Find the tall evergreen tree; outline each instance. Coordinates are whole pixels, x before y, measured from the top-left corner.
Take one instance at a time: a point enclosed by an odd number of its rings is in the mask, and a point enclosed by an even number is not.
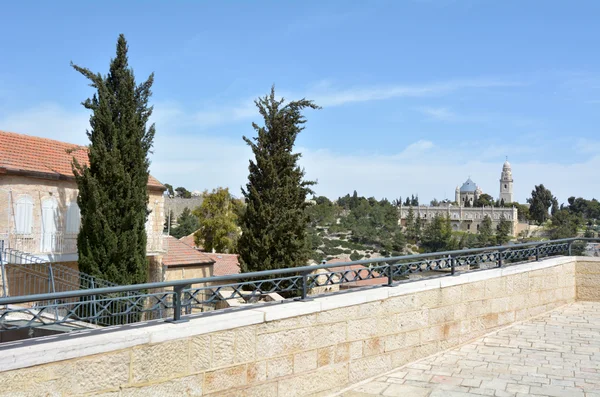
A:
[[[491,245],[494,243],[494,239],[492,227],[492,222],[491,218],[486,214],[484,218],[479,227],[478,236],[479,244],[483,247]]]
[[[511,224],[505,217],[503,213],[502,215],[496,229],[496,241],[498,245],[504,245],[510,241]]]
[[[97,90],[93,97],[83,102],[83,106],[91,111],[90,122],[91,129],[87,131],[89,141],[89,166],[73,160],[73,170],[79,190],[78,202],[81,212],[81,228],[78,237],[79,270],[121,284],[143,283],[147,281],[146,236],[145,225],[147,218],[149,164],[148,155],[152,147],[155,130],[154,125],[146,126],[153,109],[148,105],[153,81],[153,74],[142,84],[136,85],[133,71],[128,65],[128,47],[124,35],[119,35],[115,58],[111,60],[108,76],[103,76],[82,67],[72,64],[73,68],[91,81],[90,86]]]
[[[300,266],[306,265],[309,258],[307,235],[308,216],[305,210],[307,206],[307,195],[312,193],[310,186],[316,182],[304,181],[304,170],[297,165],[300,154],[292,152],[298,134],[303,130],[306,120],[301,112],[306,108],[319,109],[313,102],[305,99],[284,104],[284,99],[276,99],[273,86],[269,95],[258,99],[254,102],[264,120],[264,126],[252,124],[258,136],[251,139],[244,136],[244,141],[250,146],[256,158],[249,163],[249,180],[242,192],[246,200],[247,207],[241,218],[242,233],[238,245],[242,272],[246,272]]]
[[[536,185],[534,189],[531,194],[531,198],[528,198],[527,201],[530,205],[529,211],[531,219],[535,220],[538,224],[544,223],[549,217],[549,210],[553,204],[553,203],[557,205],[558,203],[555,197],[554,197],[549,189],[545,188],[543,184],[539,184],[541,185]]]
[[[193,214],[189,207],[185,207],[180,215],[177,220],[177,226],[171,229],[171,235],[178,239],[191,234],[195,232],[200,228],[200,224],[199,219],[195,214]]]
[[[450,219],[437,213],[432,220],[425,226],[422,238],[421,245],[425,250],[427,252],[437,252],[452,249],[452,231]]]
[[[412,206],[410,206],[408,212],[406,220],[406,236],[408,240],[412,243],[416,243],[417,241],[417,230],[416,222],[418,222],[415,218],[414,211]]]

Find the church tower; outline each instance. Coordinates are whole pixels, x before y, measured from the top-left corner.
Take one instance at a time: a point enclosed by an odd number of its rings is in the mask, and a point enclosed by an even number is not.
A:
[[[499,199],[501,203],[507,204],[513,202],[513,182],[511,166],[509,162],[505,161],[502,171],[500,181],[500,192]]]

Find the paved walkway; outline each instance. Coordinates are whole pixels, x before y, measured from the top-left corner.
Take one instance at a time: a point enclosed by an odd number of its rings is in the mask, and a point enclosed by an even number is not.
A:
[[[393,372],[343,393],[344,397],[402,396],[428,397],[503,396],[555,396],[600,397],[600,302],[577,302],[526,322],[515,325],[456,349],[402,367]]]

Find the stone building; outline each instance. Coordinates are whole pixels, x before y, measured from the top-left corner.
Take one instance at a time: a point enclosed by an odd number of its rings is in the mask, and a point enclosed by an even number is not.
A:
[[[412,207],[415,218],[420,219],[424,222],[431,220],[437,215],[449,217],[454,231],[462,231],[472,233],[477,233],[483,220],[487,215],[492,221],[492,227],[495,228],[503,218],[511,223],[511,235],[515,236],[518,232],[518,217],[516,208],[494,207],[472,207],[479,196],[483,194],[482,189],[469,177],[459,189],[457,185],[455,192],[455,203],[444,203],[439,206],[422,206]],[[513,202],[513,182],[511,166],[507,160],[503,165],[500,181],[500,201],[505,204]],[[400,205],[400,223],[405,226],[410,207]]]
[[[6,248],[13,248],[25,252],[43,260],[62,264],[78,270],[77,259],[77,236],[80,225],[80,212],[77,202],[78,190],[72,170],[71,163],[74,156],[81,164],[88,163],[87,148],[73,144],[37,137],[0,131],[0,239]],[[162,231],[164,222],[164,186],[154,177],[150,176],[148,182],[149,201],[148,206],[150,213],[146,224],[147,238],[147,253],[151,263],[161,261],[159,257],[164,252]]]

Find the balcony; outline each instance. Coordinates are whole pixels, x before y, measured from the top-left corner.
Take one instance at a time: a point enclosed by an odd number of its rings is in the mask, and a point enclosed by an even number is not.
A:
[[[5,247],[36,255],[60,255],[77,254],[77,234],[61,232],[20,234],[12,232],[10,233],[0,233],[0,240],[3,240]],[[163,241],[164,237],[162,233],[153,233],[147,235],[147,247],[146,249],[148,254],[158,253],[163,251]]]

